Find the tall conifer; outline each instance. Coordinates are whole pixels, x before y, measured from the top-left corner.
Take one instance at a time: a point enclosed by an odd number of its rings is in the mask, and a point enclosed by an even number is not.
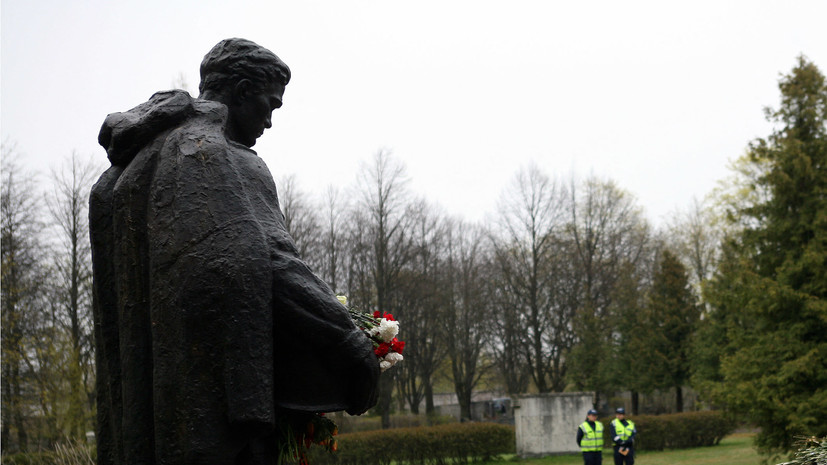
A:
[[[794,69],[780,80],[781,104],[777,110],[767,110],[767,118],[778,127],[767,139],[758,139],[750,145],[746,160],[757,174],[748,201],[730,213],[744,228],[725,245],[727,251],[716,276],[707,288],[706,297],[712,308],[708,326],[702,334],[719,334],[721,349],[716,359],[706,351],[705,362],[718,360],[717,366],[700,366],[696,372],[721,380],[716,397],[734,410],[747,414],[761,429],[757,439],[758,446],[767,452],[790,450],[797,435],[827,435],[827,136],[827,87],[824,76],[813,63],[802,56]]]

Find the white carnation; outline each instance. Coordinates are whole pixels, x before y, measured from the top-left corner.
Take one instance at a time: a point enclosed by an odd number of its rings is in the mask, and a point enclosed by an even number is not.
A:
[[[383,318],[380,322],[380,325],[370,330],[372,336],[377,336],[381,341],[386,342],[390,342],[398,334],[399,328],[399,323],[396,321],[391,321]]]
[[[396,352],[389,352],[389,353],[385,355],[384,359],[394,365],[399,362],[403,360],[403,355]]]

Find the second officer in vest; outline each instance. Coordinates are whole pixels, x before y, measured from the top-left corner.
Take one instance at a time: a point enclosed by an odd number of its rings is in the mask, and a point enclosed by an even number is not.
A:
[[[588,411],[586,420],[578,427],[576,442],[582,451],[585,465],[602,465],[603,433],[603,426],[601,422],[597,420],[598,411],[592,409]]]
[[[613,438],[614,448],[614,461],[615,465],[634,465],[634,437],[636,433],[634,422],[625,418],[625,409],[621,407],[616,409],[616,418],[610,424],[609,435]]]

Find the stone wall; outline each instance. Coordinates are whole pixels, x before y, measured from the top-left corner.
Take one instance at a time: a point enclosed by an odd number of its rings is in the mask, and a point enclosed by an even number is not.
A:
[[[516,432],[516,451],[520,457],[535,457],[556,454],[579,452],[576,440],[577,427],[585,420],[587,410],[592,408],[594,397],[593,392],[571,392],[569,393],[560,393],[520,395],[512,399]]]
[[[460,406],[457,404],[451,404],[439,405],[435,407],[436,413],[441,416],[451,416],[461,421],[494,422],[508,424],[514,424],[513,411],[510,398],[505,397],[479,401],[472,401],[471,406],[471,419],[461,417]]]

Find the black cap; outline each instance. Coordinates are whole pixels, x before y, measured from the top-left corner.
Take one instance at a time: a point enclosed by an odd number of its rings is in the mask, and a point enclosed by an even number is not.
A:
[[[616,409],[616,413],[619,414],[624,414],[626,413],[625,408],[621,407],[619,407]]]
[[[590,409],[587,413],[587,415],[598,415],[598,412],[596,410],[592,409]]]

